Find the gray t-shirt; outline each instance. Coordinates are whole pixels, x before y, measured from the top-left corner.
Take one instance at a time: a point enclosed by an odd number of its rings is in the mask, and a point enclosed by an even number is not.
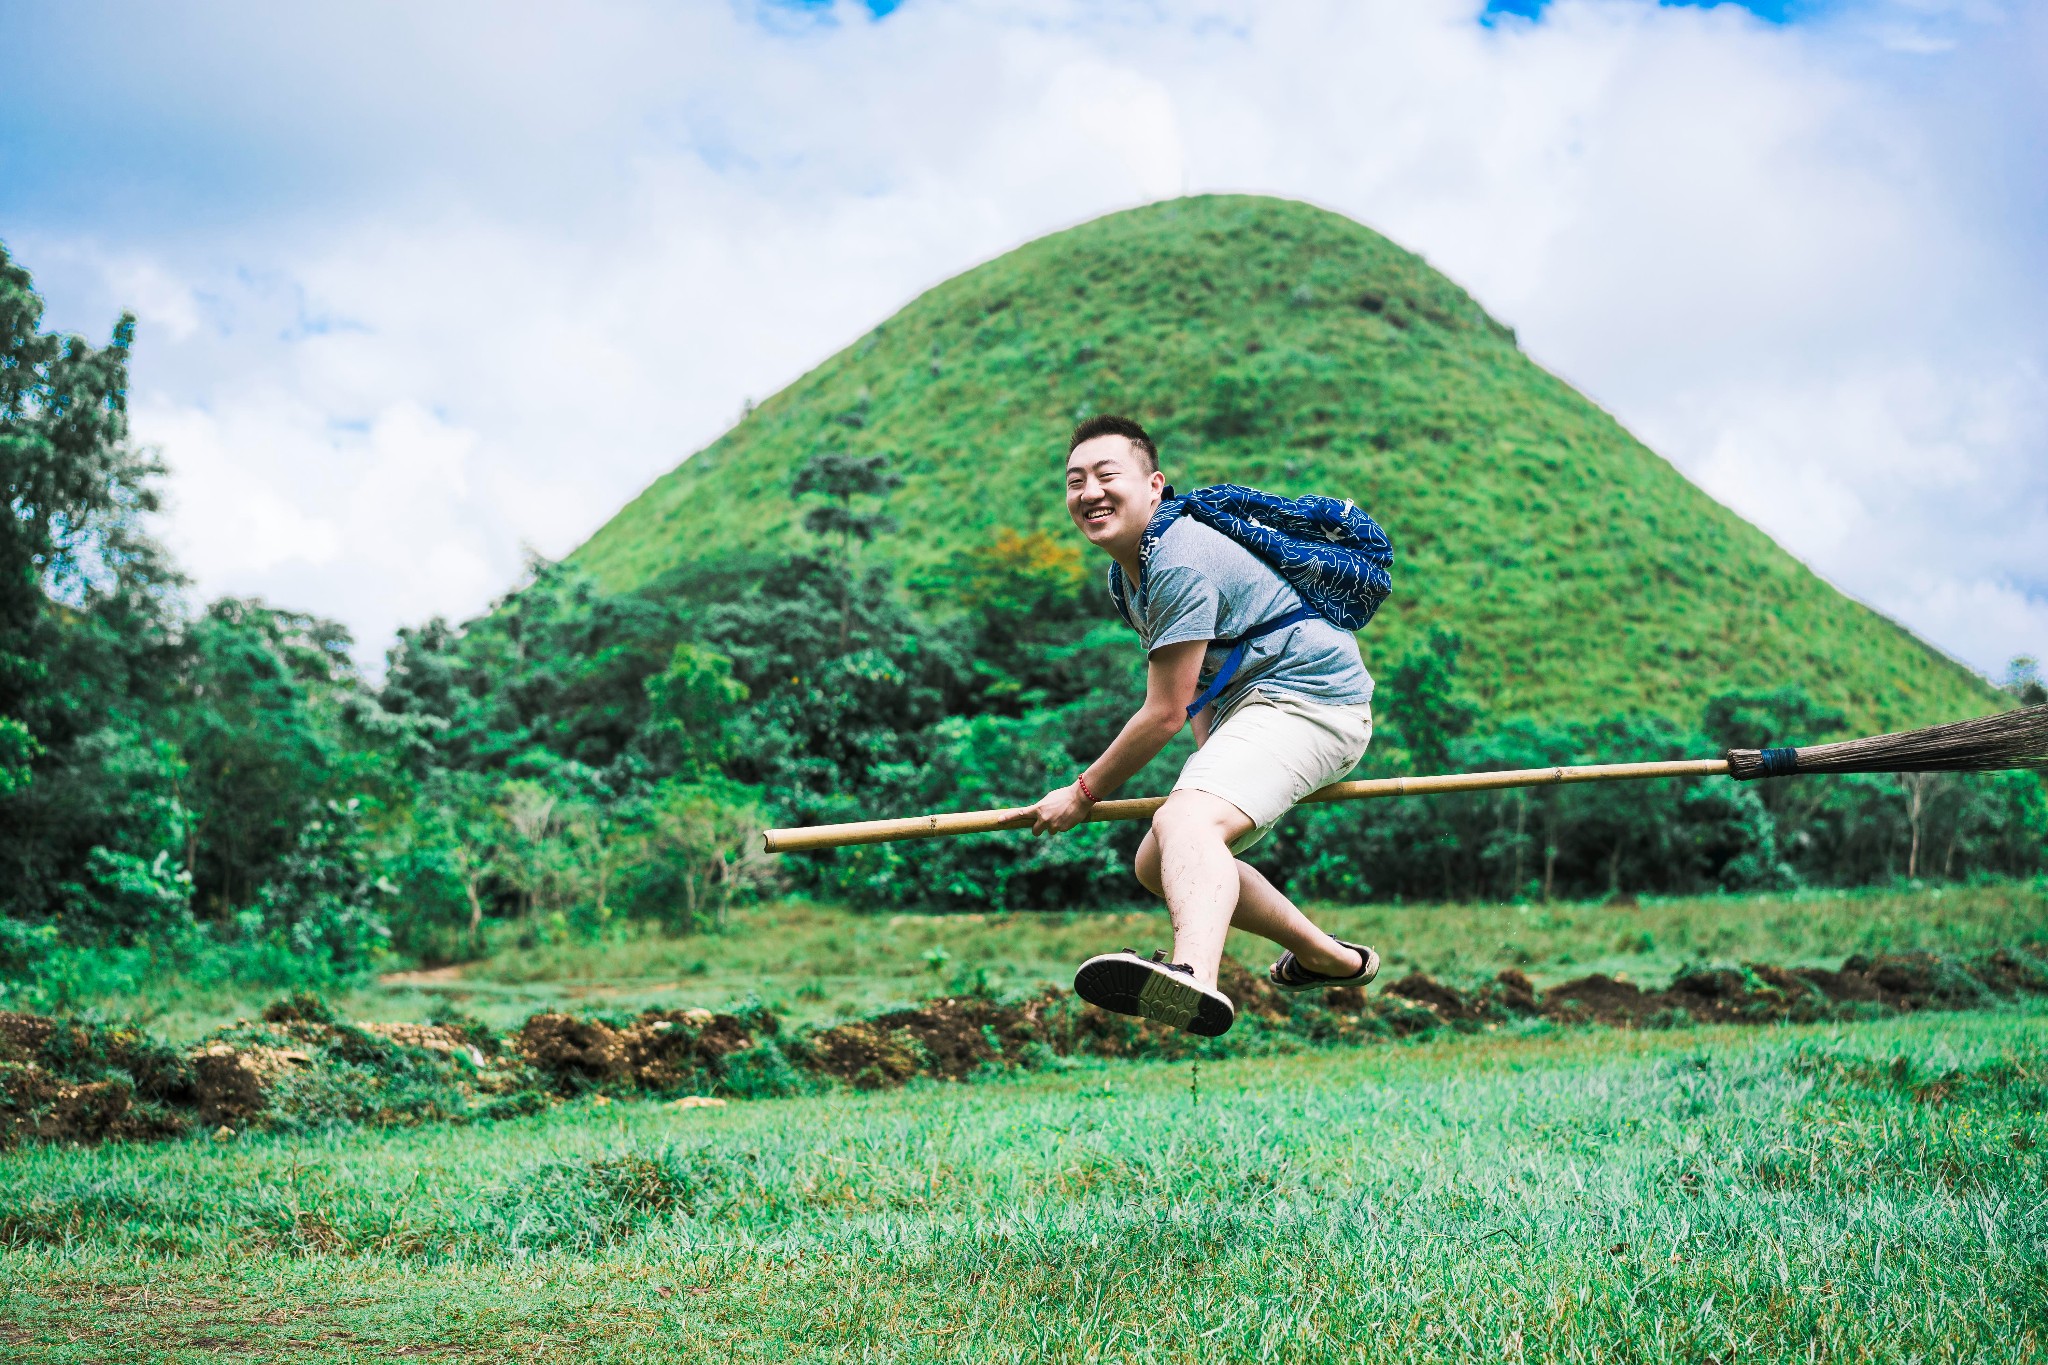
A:
[[[1146,652],[1188,640],[1227,640],[1302,607],[1300,596],[1280,575],[1237,542],[1188,516],[1178,517],[1155,543],[1132,609]],[[1374,686],[1352,635],[1317,616],[1251,641],[1239,670],[1215,705],[1213,716],[1221,718],[1254,688],[1285,692],[1326,705],[1356,705],[1370,702]],[[1206,654],[1200,685],[1205,690],[1228,655],[1228,648],[1212,646]]]

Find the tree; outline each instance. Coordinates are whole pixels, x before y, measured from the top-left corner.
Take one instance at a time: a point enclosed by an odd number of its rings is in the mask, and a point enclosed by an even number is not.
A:
[[[324,803],[355,794],[337,789],[358,738],[348,733],[347,705],[360,691],[345,628],[331,621],[270,607],[254,599],[224,598],[212,604],[187,632],[184,669],[178,677],[172,705],[158,723],[173,739],[184,767],[176,782],[180,802],[188,812],[184,863],[194,876],[199,904],[222,920],[247,903],[302,841],[301,826],[320,817]]]
[[[732,660],[710,649],[685,641],[675,647],[667,668],[646,678],[644,685],[650,704],[649,731],[666,745],[672,772],[694,780],[729,757],[729,725],[736,708],[747,700],[748,689],[732,677]]]
[[[124,895],[100,897],[107,850],[149,865],[175,838],[147,719],[160,706],[177,648],[176,575],[145,529],[144,518],[158,508],[159,463],[127,440],[126,381],[135,321],[124,314],[106,347],[40,331],[42,305],[29,276],[0,245],[0,483],[8,514],[0,517],[0,913],[39,917],[104,900],[92,915],[117,914]]]
[[[1449,768],[1452,742],[1471,732],[1479,716],[1479,707],[1462,692],[1457,679],[1457,661],[1463,645],[1457,633],[1432,625],[1423,641],[1400,660],[1384,679],[1384,694],[1376,694],[1381,711],[1419,773],[1444,772]]]
[[[2039,661],[2032,656],[2021,655],[2013,658],[2009,663],[2003,688],[2017,699],[2021,706],[2032,706],[2048,704],[2048,684],[2044,684]]]
[[[889,469],[889,458],[882,454],[859,456],[839,451],[822,451],[814,455],[794,476],[791,489],[797,497],[821,496],[827,501],[804,512],[803,527],[822,539],[837,538],[841,582],[840,645],[843,651],[850,630],[854,543],[866,545],[879,535],[895,529],[895,520],[875,506],[856,507],[856,500],[880,500],[902,485],[903,479]]]
[[[549,888],[556,862],[552,840],[557,828],[556,813],[559,798],[538,782],[523,779],[506,782],[501,790],[498,811],[510,833],[502,869],[521,897],[523,914],[530,918]]]

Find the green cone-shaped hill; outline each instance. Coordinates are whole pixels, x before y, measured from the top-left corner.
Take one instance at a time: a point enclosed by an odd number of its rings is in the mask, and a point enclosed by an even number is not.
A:
[[[1496,714],[1578,719],[1641,708],[1689,719],[1716,692],[1799,683],[1867,730],[1920,724],[1993,710],[1999,698],[1974,674],[1821,580],[1755,528],[1699,490],[1596,406],[1525,357],[1511,333],[1421,259],[1341,215],[1281,199],[1217,195],[1122,212],[1034,242],[938,286],[766,402],[720,439],[653,483],[572,557],[612,589],[672,586],[711,568],[734,568],[801,538],[788,491],[793,470],[819,448],[891,452],[907,482],[888,504],[901,528],[874,551],[914,569],[1011,528],[1072,534],[1061,500],[1064,437],[1079,416],[1108,410],[1136,416],[1156,433],[1170,481],[1184,488],[1215,480],[1356,498],[1386,526],[1398,550],[1394,596],[1361,638],[1369,664],[1385,665],[1434,622],[1464,635],[1464,676]]]

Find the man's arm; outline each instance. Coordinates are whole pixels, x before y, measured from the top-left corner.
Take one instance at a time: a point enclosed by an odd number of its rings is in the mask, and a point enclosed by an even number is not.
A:
[[[1146,700],[1105,752],[1083,771],[1082,779],[1097,798],[1107,796],[1150,762],[1186,722],[1186,707],[1195,697],[1208,640],[1191,640],[1158,648],[1148,656]],[[1036,804],[1034,833],[1062,832],[1082,822],[1094,804],[1077,782],[1049,793]]]

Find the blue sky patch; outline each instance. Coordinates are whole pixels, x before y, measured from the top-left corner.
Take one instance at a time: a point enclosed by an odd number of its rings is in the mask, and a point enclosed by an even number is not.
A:
[[[1825,0],[1655,0],[1662,7],[1712,8],[1721,3],[1733,4],[1771,23],[1786,24],[1812,16],[1825,7]],[[1483,24],[1491,24],[1498,15],[1509,15],[1540,21],[1551,0],[1488,0],[1480,17]]]
[[[828,15],[835,7],[838,0],[758,0],[763,9],[791,11],[821,17]],[[860,0],[863,6],[873,18],[878,20],[886,17],[900,7],[904,0]]]

